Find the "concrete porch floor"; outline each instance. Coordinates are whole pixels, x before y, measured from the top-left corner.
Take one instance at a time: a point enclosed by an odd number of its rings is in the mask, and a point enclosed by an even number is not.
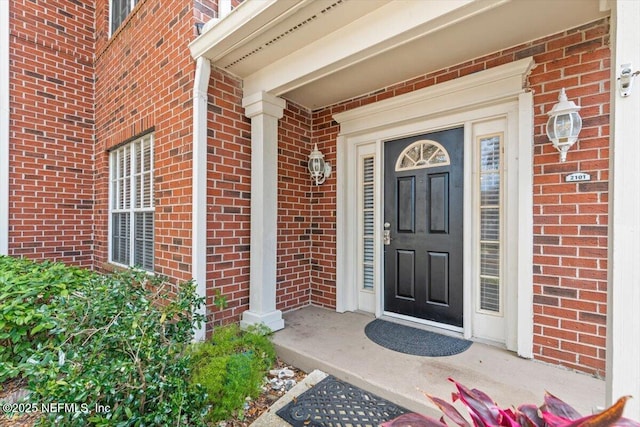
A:
[[[364,333],[365,327],[374,317],[361,313],[341,313],[317,307],[310,306],[285,314],[285,328],[275,333],[273,340],[279,356],[286,362],[308,372],[318,369],[405,407],[411,410],[439,417],[440,413],[422,394],[420,390],[448,400],[455,386],[446,379],[450,376],[470,388],[477,388],[487,393],[502,407],[515,406],[525,403],[541,404],[546,390],[570,404],[580,412],[585,415],[604,405],[605,382],[587,375],[569,371],[562,368],[520,358],[515,354],[499,348],[476,342],[466,352],[453,356],[432,358],[407,355],[386,349],[369,340]]]

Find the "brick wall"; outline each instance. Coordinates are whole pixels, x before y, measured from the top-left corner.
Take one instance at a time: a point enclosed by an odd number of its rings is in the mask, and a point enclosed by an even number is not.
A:
[[[250,122],[244,115],[244,110],[241,105],[242,95],[241,82],[220,70],[212,69],[209,88],[208,124],[207,225],[208,229],[207,244],[207,304],[210,312],[217,323],[235,321],[239,321],[241,312],[248,308],[249,292],[251,162]],[[226,295],[228,307],[221,311],[214,308],[213,299],[216,292]]]
[[[112,37],[108,37],[108,1],[100,0],[97,6],[96,102],[100,107],[96,114],[97,152],[97,261],[99,266],[108,267],[108,150],[152,128],[155,136],[155,254],[156,272],[178,280],[191,278],[192,89],[195,67],[187,46],[195,36],[195,23],[208,21],[217,11],[217,1],[191,0],[171,2],[170,7],[158,0],[142,0]],[[213,68],[209,84],[207,160],[207,210],[207,309],[213,324],[238,321],[243,311],[249,308],[249,289],[251,162],[250,121],[243,115],[241,82],[223,71]],[[309,182],[301,178],[302,156],[309,149],[310,113],[290,105],[280,123],[280,132],[283,143],[279,158],[279,198],[292,204],[291,208],[282,205],[279,216],[278,288],[278,308],[289,309],[308,303],[308,250],[309,244],[306,195]],[[222,310],[215,307],[214,300],[217,294],[225,295],[227,306]]]
[[[89,3],[67,0],[55,2],[39,2],[16,0],[10,4],[10,137],[9,251],[11,255],[42,259],[53,259],[85,266],[92,266],[93,245],[94,155],[93,141],[94,119],[93,89],[94,7]]]
[[[610,59],[608,20],[603,20],[406,81],[344,103],[313,112],[313,139],[328,159],[335,163],[335,142],[340,127],[331,119],[334,114],[517,60],[532,55],[537,65],[529,77],[530,87],[534,94],[535,129],[534,142],[534,354],[537,359],[603,376],[605,360],[607,260],[609,97]],[[313,200],[321,208],[313,213],[315,232],[312,247],[312,302],[329,307],[335,306],[335,221],[336,187],[333,179],[316,190]],[[546,138],[545,132],[546,114],[557,101],[559,89],[566,86],[568,97],[582,107],[583,128],[578,144],[569,151],[566,163],[559,163],[559,155]],[[593,181],[582,183],[564,183],[564,175],[576,171],[589,172]]]
[[[336,186],[336,142],[338,127],[330,116],[339,110],[344,106],[338,106],[318,112],[314,112],[313,121],[313,136],[312,141],[325,156],[325,161],[330,162],[334,170],[332,176],[319,186],[313,186],[310,203],[314,206],[311,219],[312,235],[312,250],[311,299],[313,304],[329,308],[336,308]]]
[[[307,167],[309,154],[312,150],[311,139],[311,115],[309,111],[287,101],[287,108],[279,124],[278,153],[278,241],[277,264],[277,308],[284,311],[310,304],[311,262],[312,264],[311,246],[316,239],[314,224],[316,202],[313,197],[316,186],[312,186]]]
[[[142,0],[114,34],[109,37],[108,16],[108,0],[97,0],[96,5],[96,17],[97,45],[95,61],[96,75],[95,100],[98,107],[96,116],[96,264],[103,269],[108,259],[108,206],[109,150],[150,129],[154,130],[155,172],[155,272],[179,280],[191,278],[191,197],[192,95],[195,66],[187,47],[189,42],[195,38],[195,18],[192,0],[173,1],[169,3],[153,0]]]
[[[540,51],[534,57],[539,64],[530,78],[536,108],[535,125],[534,181],[534,270],[535,354],[538,359],[556,363],[604,376],[606,323],[608,190],[609,146],[610,58],[608,21],[601,21],[554,36],[532,45],[530,49]],[[578,143],[569,151],[566,163],[559,163],[557,151],[548,143],[545,133],[546,114],[557,101],[558,91],[566,86],[568,97],[582,107],[583,128]],[[564,183],[564,176],[575,171],[591,173],[592,182]]]
[[[208,222],[207,258],[208,272],[207,304],[216,324],[238,321],[242,312],[249,308],[250,218],[251,176],[251,145],[250,120],[244,116],[244,109],[241,105],[243,95],[241,82],[219,69],[213,69],[209,87],[208,135]],[[310,150],[310,113],[288,101],[283,117],[279,122],[278,164],[272,166],[278,168],[278,219],[277,284],[276,299],[277,309],[286,311],[309,304],[309,296],[311,231],[309,217],[310,181],[306,172],[307,157]],[[227,307],[221,311],[213,306],[213,299],[218,291],[227,298]]]

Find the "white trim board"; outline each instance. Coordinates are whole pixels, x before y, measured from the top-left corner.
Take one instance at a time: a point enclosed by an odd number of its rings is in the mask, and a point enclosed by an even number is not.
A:
[[[640,185],[640,147],[638,143],[640,136],[640,123],[637,118],[640,107],[640,77],[635,77],[636,82],[629,97],[621,97],[616,80],[624,64],[632,64],[632,71],[640,70],[640,28],[637,23],[640,18],[640,1],[618,1],[614,3],[611,34],[613,50],[612,54],[610,161],[608,279],[606,374],[606,404],[610,405],[623,395],[634,395],[627,403],[624,416],[640,421],[640,317],[637,312],[640,301],[640,222],[640,194],[637,190]]]
[[[352,258],[357,251],[353,247],[354,238],[350,234],[354,228],[353,212],[357,211],[353,205],[355,185],[353,161],[359,145],[375,144],[378,158],[382,159],[382,141],[461,125],[465,125],[465,146],[470,146],[471,125],[488,118],[505,117],[518,126],[511,133],[508,157],[512,196],[509,203],[507,218],[523,218],[515,224],[518,237],[509,239],[517,255],[514,265],[517,284],[509,297],[514,306],[512,322],[518,326],[508,328],[505,345],[524,357],[532,357],[533,327],[531,315],[533,300],[532,275],[529,268],[518,268],[532,262],[533,237],[531,228],[533,211],[524,209],[531,205],[533,189],[531,185],[533,132],[533,99],[523,88],[524,80],[534,64],[531,57],[458,79],[334,115],[341,127],[337,143],[337,175],[338,183],[337,206],[337,311],[349,311],[358,309],[353,286],[355,275],[352,266],[357,265]],[[465,269],[465,319],[470,319],[472,306],[470,301],[472,277],[471,269]],[[465,151],[465,182],[471,182],[471,152]],[[471,237],[471,213],[465,213],[465,242],[472,242]],[[465,188],[465,207],[474,206],[470,187]],[[378,301],[375,313],[377,317],[383,314],[382,299],[377,289]],[[471,246],[466,243],[464,264],[471,259]],[[471,338],[472,332],[470,322],[465,322],[464,335]],[[377,186],[377,200],[382,200],[381,188]],[[376,236],[380,237],[381,231],[376,229]],[[379,264],[382,256],[378,250]],[[376,212],[381,214],[381,205]]]
[[[10,133],[9,129],[10,117],[9,101],[10,97],[9,91],[10,87],[9,82],[9,44],[10,42],[9,9],[11,1],[0,1],[0,255],[8,255],[9,213],[9,174],[10,162],[9,155]]]
[[[334,115],[334,119],[341,125],[340,135],[351,135],[381,127],[426,117],[431,118],[498,102],[511,98],[516,98],[522,93],[526,77],[533,68],[534,63],[532,58],[525,58],[517,61],[412,92],[398,96]]]

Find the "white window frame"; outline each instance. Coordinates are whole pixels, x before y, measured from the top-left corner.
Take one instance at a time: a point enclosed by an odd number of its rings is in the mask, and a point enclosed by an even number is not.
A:
[[[150,269],[135,264],[136,254],[135,244],[136,228],[135,214],[155,211],[155,202],[154,179],[155,170],[154,157],[154,136],[151,132],[112,150],[109,154],[109,198],[108,231],[108,261],[112,264],[123,267],[138,267],[150,272],[155,268],[155,248],[152,256],[153,265]],[[113,259],[113,235],[114,229],[113,214],[130,214],[129,221],[129,264],[124,264]],[[130,151],[129,164],[129,200],[128,207],[116,208],[118,194],[115,184],[117,180],[122,179],[119,172],[119,158],[126,150]],[[150,195],[144,195],[149,197],[150,206],[136,207],[136,180],[143,173],[150,173]],[[145,141],[149,139],[151,160],[149,171],[137,171],[138,159],[141,154],[138,150],[138,143]],[[155,247],[155,229],[153,239]]]
[[[113,1],[115,0],[109,0],[109,8],[108,12],[109,16],[109,37],[110,37],[119,29],[122,24],[126,19],[126,16],[123,20],[123,21],[119,23],[117,28],[113,29]],[[128,0],[129,6],[129,14],[132,12],[139,0]]]

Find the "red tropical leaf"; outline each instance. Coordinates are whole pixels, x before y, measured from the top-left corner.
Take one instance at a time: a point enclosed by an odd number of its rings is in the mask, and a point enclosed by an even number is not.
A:
[[[463,385],[450,378],[448,379],[456,385],[458,392],[458,396],[468,409],[473,420],[476,425],[485,426],[499,426],[501,419],[500,409],[497,406],[487,395],[481,392],[470,390]]]
[[[546,392],[544,399],[544,404],[542,408],[542,412],[548,412],[557,416],[570,420],[574,420],[578,419],[582,417],[575,409],[560,399],[548,392]]]
[[[444,400],[437,397],[425,394],[437,407],[457,425],[463,427],[469,427],[470,425],[467,421],[454,406]]]
[[[517,419],[519,423],[522,427],[544,427],[546,422],[541,418],[539,413],[539,409],[536,405],[530,404],[525,404],[518,407],[516,415]]]
[[[499,409],[501,416],[502,416],[500,420],[500,426],[511,427],[521,427],[517,421],[515,415],[511,409],[507,409],[505,410]]]

